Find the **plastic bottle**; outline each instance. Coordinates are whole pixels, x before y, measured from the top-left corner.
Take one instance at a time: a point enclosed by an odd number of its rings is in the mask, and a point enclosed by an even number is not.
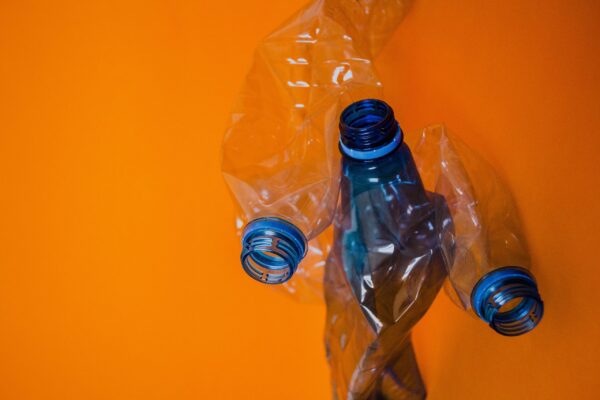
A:
[[[529,269],[531,263],[515,202],[511,194],[491,166],[482,159],[459,140],[447,134],[443,126],[433,126],[423,130],[412,142],[412,148],[426,187],[444,196],[451,212],[455,229],[454,261],[449,267],[448,291],[454,301],[464,309],[472,311],[501,335],[514,336],[528,332],[537,326],[542,318],[544,309],[535,278]]]
[[[361,399],[366,398],[423,398],[425,393],[410,340],[410,330],[425,313],[441,288],[452,260],[453,228],[449,210],[443,197],[425,190],[410,151],[403,141],[403,134],[390,107],[381,100],[364,100],[351,104],[342,114],[340,120],[340,148],[343,155],[340,202],[335,218],[334,245],[325,272],[325,290],[327,305],[326,341],[337,398]]]

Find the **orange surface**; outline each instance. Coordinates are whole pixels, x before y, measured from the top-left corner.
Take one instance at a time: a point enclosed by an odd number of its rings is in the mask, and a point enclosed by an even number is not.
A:
[[[300,6],[302,1],[275,2],[266,0],[208,2],[203,0],[176,2],[0,2],[0,388],[0,399],[329,399],[328,375],[322,344],[324,309],[317,305],[301,305],[248,279],[240,270],[232,220],[233,207],[219,173],[219,147],[228,112],[250,62],[256,42]],[[597,227],[600,216],[600,134],[600,4],[596,2],[418,0],[378,62],[387,95],[405,129],[441,121],[496,165],[518,199],[548,313],[537,331],[519,338],[502,338],[440,296],[415,333],[418,354],[431,399],[591,399],[600,397],[600,326],[597,299],[600,277],[595,250],[600,239]]]

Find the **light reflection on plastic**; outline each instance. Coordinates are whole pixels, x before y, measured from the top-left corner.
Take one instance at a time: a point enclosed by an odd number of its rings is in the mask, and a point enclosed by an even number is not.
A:
[[[303,81],[297,81],[295,82],[289,81],[287,82],[288,86],[293,87],[308,87],[310,86],[307,82]]]

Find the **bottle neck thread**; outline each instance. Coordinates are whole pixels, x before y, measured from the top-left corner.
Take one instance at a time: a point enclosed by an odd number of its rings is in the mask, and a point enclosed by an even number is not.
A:
[[[295,272],[298,265],[305,255],[307,246],[306,238],[296,226],[280,218],[274,217],[267,217],[254,220],[247,224],[242,236],[242,247],[241,262],[246,273],[255,280],[268,284],[281,284],[290,279]]]
[[[544,308],[535,279],[531,273],[522,267],[504,267],[495,270],[482,277],[474,287],[471,298],[471,302],[474,310],[479,317],[489,324],[492,329],[505,336],[517,336],[533,330],[539,323],[543,316]]]
[[[403,135],[394,115],[392,108],[382,100],[374,99],[364,99],[351,104],[341,113],[339,126],[340,132],[340,149],[343,154],[352,158],[362,160],[369,160],[382,157],[394,150],[402,143]]]

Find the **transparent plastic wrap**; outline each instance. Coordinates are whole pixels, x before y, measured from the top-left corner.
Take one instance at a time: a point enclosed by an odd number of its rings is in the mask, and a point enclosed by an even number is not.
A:
[[[406,0],[318,0],[309,4],[263,40],[257,48],[252,65],[231,116],[231,121],[223,143],[222,171],[238,206],[237,227],[243,235],[242,265],[251,277],[265,283],[282,283],[290,291],[304,297],[321,292],[323,266],[331,241],[331,233],[315,240],[331,223],[339,191],[338,116],[345,106],[361,98],[380,97],[381,84],[374,70],[371,59],[380,49],[401,20],[406,10]],[[288,282],[303,258],[302,271],[293,281]]]

